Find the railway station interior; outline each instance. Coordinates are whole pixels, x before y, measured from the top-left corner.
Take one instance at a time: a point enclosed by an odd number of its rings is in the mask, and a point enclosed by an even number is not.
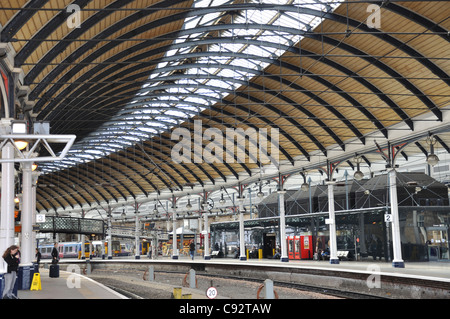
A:
[[[450,270],[449,231],[450,219],[450,1],[383,0],[379,1],[299,0],[1,0],[0,5],[0,120],[1,182],[0,249],[2,253],[13,244],[20,247],[21,284],[30,286],[37,247],[46,260],[55,241],[59,243],[61,259],[110,259],[189,260],[192,245],[196,260],[222,259],[239,265],[252,261],[268,261],[290,266],[308,260],[342,267],[343,262],[374,262],[396,269],[436,263]],[[6,262],[1,261],[0,273],[7,273]]]

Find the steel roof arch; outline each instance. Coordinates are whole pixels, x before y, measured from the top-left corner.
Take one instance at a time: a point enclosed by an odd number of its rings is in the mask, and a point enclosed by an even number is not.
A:
[[[442,88],[444,85],[450,86],[450,79],[445,65],[434,59],[436,55],[431,54],[429,57],[427,50],[421,50],[424,48],[407,40],[407,38],[386,32],[382,29],[381,30],[370,29],[365,24],[365,19],[362,15],[353,14],[351,17],[346,17],[343,10],[334,12],[322,12],[319,9],[300,8],[293,5],[268,5],[268,4],[234,4],[214,8],[187,9],[180,6],[179,11],[169,12],[167,16],[157,21],[161,22],[179,18],[179,22],[187,17],[194,17],[201,14],[204,16],[215,11],[223,13],[224,16],[237,10],[277,10],[282,14],[299,11],[313,13],[316,12],[316,16],[324,17],[321,23],[329,22],[331,25],[348,25],[351,29],[348,36],[352,37],[352,32],[356,34],[365,34],[362,40],[378,39],[381,45],[391,46],[399,52],[397,55],[403,54],[409,60],[404,61],[414,61],[414,66],[419,66],[419,70],[423,70],[429,77],[436,76],[435,82],[426,80],[426,86],[402,71],[402,69],[389,62],[393,60],[379,60],[374,50],[359,41],[338,41],[339,37],[333,38],[331,35],[317,33],[316,35],[310,33],[314,30],[299,31],[303,34],[304,39],[315,39],[343,51],[346,56],[348,51],[349,63],[339,64],[340,60],[332,56],[321,56],[319,52],[308,47],[298,46],[294,40],[289,43],[292,46],[286,50],[294,55],[307,56],[309,59],[315,59],[318,63],[317,73],[316,70],[311,70],[307,68],[295,68],[297,66],[281,59],[279,61],[272,59],[270,66],[280,67],[284,63],[283,70],[292,70],[292,73],[300,74],[311,81],[292,81],[289,77],[274,72],[272,74],[267,67],[261,68],[258,73],[251,73],[256,75],[255,80],[247,90],[255,91],[254,89],[260,87],[261,94],[265,94],[263,98],[262,95],[246,93],[237,89],[234,94],[234,97],[215,101],[211,99],[209,104],[206,105],[207,111],[204,111],[203,108],[191,109],[201,114],[196,114],[195,112],[184,112],[188,116],[197,116],[197,118],[210,120],[216,112],[227,114],[236,120],[245,119],[240,112],[247,108],[249,116],[255,116],[255,120],[247,119],[244,125],[247,127],[254,124],[254,127],[272,123],[274,118],[262,108],[259,110],[256,102],[266,102],[266,96],[269,101],[276,94],[275,86],[269,80],[261,83],[257,76],[268,78],[272,76],[273,81],[280,83],[280,86],[290,87],[298,91],[303,91],[311,96],[314,96],[314,83],[320,83],[319,85],[321,90],[329,90],[333,94],[323,98],[320,94],[316,94],[322,98],[321,104],[318,100],[316,104],[321,107],[317,112],[319,114],[325,113],[326,107],[335,108],[339,112],[344,109],[339,109],[336,102],[349,103],[351,106],[358,106],[358,111],[362,113],[354,116],[351,115],[347,117],[345,111],[341,112],[342,118],[339,113],[335,113],[336,119],[348,121],[344,132],[344,125],[339,124],[339,128],[343,127],[343,132],[337,131],[336,135],[341,139],[341,145],[346,146],[348,142],[348,136],[357,137],[363,145],[366,137],[367,128],[362,130],[365,127],[356,121],[363,120],[366,126],[372,129],[369,122],[373,122],[373,125],[380,130],[387,139],[389,133],[393,132],[395,129],[383,124],[385,123],[379,112],[372,112],[369,103],[378,102],[386,109],[388,116],[396,119],[387,123],[405,123],[405,126],[415,135],[416,122],[420,128],[420,120],[411,116],[408,107],[400,103],[401,99],[390,94],[393,92],[395,94],[404,92],[409,96],[413,106],[423,112],[430,111],[435,119],[442,121],[441,107],[446,106],[438,101],[441,100],[429,93],[429,87],[435,83]],[[43,113],[40,114],[45,118],[45,112],[51,111],[54,107],[57,110],[55,114],[64,115],[60,111],[65,103],[74,103],[77,109],[82,103],[89,104],[94,110],[102,112],[103,116],[112,116],[119,109],[126,105],[127,100],[133,93],[141,90],[136,89],[138,86],[126,85],[127,83],[120,83],[120,81],[139,81],[140,86],[145,80],[142,79],[146,75],[138,73],[139,64],[142,68],[148,67],[154,62],[157,65],[157,62],[169,60],[165,58],[155,59],[155,61],[145,62],[149,60],[137,60],[137,56],[134,56],[130,48],[140,47],[146,47],[141,43],[141,46],[130,46],[128,49],[123,51],[123,55],[114,60],[115,55],[100,56],[96,49],[91,52],[85,51],[87,59],[95,58],[95,54],[102,59],[109,58],[105,63],[110,63],[112,66],[118,63],[114,69],[118,71],[113,77],[105,79],[104,83],[99,83],[101,85],[89,87],[89,81],[101,81],[101,75],[106,74],[100,70],[100,63],[97,69],[88,75],[78,78],[78,76],[90,68],[85,68],[80,65],[78,69],[73,69],[70,66],[75,60],[70,61],[75,55],[68,54],[65,61],[68,62],[67,66],[62,64],[59,70],[67,70],[60,73],[51,73],[51,69],[55,70],[53,65],[49,65],[46,71],[39,73],[40,78],[36,78],[33,83],[32,91],[37,87],[35,83],[39,81],[37,79],[42,79],[43,105],[51,106]],[[433,18],[437,15],[427,11],[427,14],[423,14],[423,10],[415,12],[414,6],[409,5],[409,3],[402,3],[401,5],[393,2],[387,3],[381,0],[373,3],[378,4],[384,10],[392,12],[392,16],[397,16],[400,21],[413,25],[416,24],[422,26],[425,30],[417,29],[421,32],[432,32],[430,43],[440,40],[442,45],[440,47],[443,48],[447,47],[442,42],[448,42],[448,35],[445,34],[445,24]],[[287,107],[281,107],[283,116],[279,117],[282,119],[279,123],[281,137],[286,146],[285,157],[291,156],[291,163],[294,163],[293,155],[299,150],[299,147],[293,148],[288,142],[297,142],[292,137],[288,138],[290,133],[297,134],[297,131],[283,123],[289,123],[290,110],[296,105],[305,107],[306,110],[315,112],[314,106],[311,105],[304,106],[301,101],[305,100],[301,92],[296,95],[278,93],[278,98],[281,98]],[[35,14],[38,10],[32,10],[36,4],[36,8],[43,8],[46,2],[42,0],[31,0],[24,5],[24,10],[17,10],[15,17],[10,18],[10,24],[1,21],[6,27],[1,34],[3,40],[9,39],[14,41],[14,35],[26,25],[38,16]],[[184,178],[177,174],[173,178],[176,180],[181,177],[181,181],[192,181],[192,179],[201,185],[206,185],[202,181],[213,181],[227,176],[224,175],[229,173],[227,172],[224,174],[219,166],[213,166],[213,169],[208,169],[210,176],[200,173],[201,169],[192,165],[189,165],[189,170],[184,171],[184,167],[171,163],[163,168],[167,174],[175,172],[175,169],[182,173]],[[147,168],[144,154],[132,149],[126,141],[118,142],[118,144],[107,146],[106,144],[98,154],[107,152],[112,148],[118,150],[120,145],[124,146],[123,158],[117,159],[122,162],[127,160],[136,161],[135,168],[140,170],[140,167]],[[169,143],[167,134],[154,137],[154,141],[142,141],[148,151],[153,151],[152,146],[157,144],[159,139],[161,152],[148,153],[154,158],[159,155],[161,159],[170,159],[168,156],[170,152],[170,143]],[[339,79],[330,78],[330,81],[326,82],[326,78],[321,78],[322,71],[330,66],[332,71],[331,72],[340,72],[345,79],[352,79],[345,84],[353,82],[358,85],[358,89],[352,92],[344,84],[341,88]],[[33,39],[32,42],[38,39],[38,35],[54,35],[50,30],[56,26],[62,17],[60,12],[48,14],[52,21],[49,20],[40,30],[29,38]],[[389,81],[377,81],[368,76],[367,73],[358,73],[357,70],[351,66],[351,63],[357,63],[359,60],[367,62],[373,66],[373,71],[376,72],[374,78],[378,76],[386,77]],[[107,33],[103,33],[121,29],[118,20],[111,23],[109,29],[95,35],[91,38],[103,41],[109,45],[108,47],[113,48],[114,44],[111,42],[113,39],[108,39]],[[102,192],[105,197],[102,197],[97,193],[87,196],[88,193],[83,192],[84,198],[74,194],[75,199],[67,195],[63,199],[71,201],[72,205],[78,200],[78,204],[94,194],[97,200],[103,200],[110,197],[113,192]],[[124,14],[126,25],[131,25],[132,21],[139,21],[139,15],[150,15],[151,12],[143,8],[136,11],[131,14]],[[125,180],[120,171],[122,166],[118,163],[109,163],[113,167],[108,178],[105,174],[104,178],[112,180]],[[90,170],[92,172],[93,165],[97,162],[100,171],[107,170],[107,160],[94,159],[93,162],[86,162],[80,166],[84,166],[86,174]],[[139,33],[148,28],[148,24],[139,26],[139,28],[131,28],[127,34],[125,31],[119,33],[119,37],[116,39],[122,41],[126,36]],[[160,43],[161,46],[165,34],[181,35],[189,30],[172,30],[166,33],[157,33],[153,43]],[[322,147],[335,151],[337,148],[334,145],[331,145],[332,135],[330,131],[327,136],[319,137]],[[63,174],[72,180],[76,180],[75,170],[69,169],[70,161],[62,162],[61,168],[66,167]],[[98,116],[90,111],[79,117],[81,121],[83,118],[95,120],[88,126],[91,126],[101,123]],[[72,35],[63,35],[59,40],[71,40],[73,38],[72,43],[81,39],[77,37],[74,32]],[[366,87],[369,93],[375,93],[371,99],[365,99],[366,97],[357,95],[359,91],[363,91]],[[44,204],[47,207],[53,206],[54,209],[58,208],[54,206],[66,204],[61,198],[49,204]],[[164,48],[147,47],[146,52],[164,53]],[[250,81],[247,80],[247,83],[239,82],[222,82],[228,85],[249,86]],[[386,89],[385,83],[396,84],[400,83],[399,87],[392,91]],[[230,107],[227,113],[224,112],[227,106],[236,105],[236,99],[243,104],[237,107],[235,112]],[[179,80],[179,75],[172,74],[164,77],[166,81]],[[64,102],[65,95],[68,96],[75,92],[73,97],[80,97],[80,104],[76,104],[77,100],[67,99]],[[235,174],[239,174],[244,167],[230,166]],[[155,180],[155,187],[168,187],[163,181]],[[211,127],[224,127],[215,119],[210,122]],[[305,120],[305,126],[308,129],[317,123],[309,120]],[[135,63],[135,65],[126,65],[118,59],[125,57],[130,63]],[[116,81],[117,89],[106,87],[106,84]],[[133,190],[138,188],[131,181],[124,183]],[[197,45],[208,45],[209,39],[199,40]],[[216,30],[216,27],[201,27],[202,32],[208,32],[208,30]],[[74,85],[70,91],[64,91],[64,88],[72,81]],[[110,15],[109,12],[106,10],[100,14],[89,17],[97,17]],[[117,188],[123,191],[123,198],[130,197],[121,185]],[[59,191],[62,194],[67,192],[70,187],[63,186]],[[309,159],[310,149],[304,149],[304,157]],[[115,1],[114,3],[118,6],[118,4],[132,3],[133,1]],[[321,136],[313,129],[308,132],[316,137]],[[219,18],[217,21],[224,22],[223,24],[228,27],[230,24],[226,23],[226,19]],[[442,145],[445,150],[446,140],[438,141],[438,145]],[[56,103],[47,104],[45,99],[54,99]],[[122,113],[123,117],[118,120],[124,119],[125,114],[133,112],[128,109]],[[171,119],[176,119],[176,116],[167,116],[167,121],[170,123]],[[173,1],[173,3],[187,4],[187,1]],[[231,29],[238,30],[241,27],[235,24]],[[256,120],[256,116],[264,117],[264,121]],[[196,172],[198,175],[195,177],[186,172]],[[97,98],[92,95],[101,95],[107,99]],[[24,57],[27,50],[30,50],[30,45],[22,53]],[[271,105],[274,111],[278,100]],[[78,47],[83,47],[85,50],[90,42]],[[26,67],[32,69],[33,60]],[[180,121],[177,125],[184,125],[181,123],[183,116],[180,114]],[[72,2],[82,4],[87,1],[73,1]],[[155,95],[165,98],[167,96],[159,93]],[[318,115],[318,117],[324,124],[328,123]],[[143,189],[135,191],[134,195],[138,195]],[[75,83],[86,81],[85,86]],[[200,57],[206,54],[192,54],[194,56]],[[73,128],[80,127],[80,123],[74,124]],[[297,143],[300,147],[304,146],[303,141]],[[433,3],[431,6],[440,7],[438,3]],[[100,110],[101,103],[104,103],[104,110]],[[245,39],[237,39],[235,42],[243,42]],[[132,170],[128,170],[128,174],[135,175]],[[100,175],[92,177],[100,181]],[[246,105],[255,105],[254,110]],[[59,130],[64,130],[65,126],[58,127]],[[423,143],[419,142],[416,145],[418,148]],[[331,130],[334,131],[336,127],[330,126]],[[354,130],[348,124],[354,124]],[[196,45],[193,40],[189,45]],[[182,58],[178,53],[175,58]],[[299,120],[292,120],[290,123],[294,123]],[[326,137],[326,141],[322,142],[321,139]],[[58,89],[64,94],[59,95]],[[268,29],[273,29],[274,26],[270,26]],[[158,10],[156,3],[154,9]],[[217,169],[223,174],[218,174]],[[17,61],[20,62],[20,54]],[[153,81],[147,77],[147,81]],[[83,93],[89,92],[89,96]],[[110,96],[110,92],[116,93]],[[318,148],[314,147],[314,153]],[[35,109],[39,112],[41,110],[38,108]],[[323,37],[319,39],[318,34]],[[172,48],[178,46],[176,43]],[[126,73],[132,71],[128,76]],[[283,47],[288,47],[288,45],[283,45]],[[84,91],[78,89],[82,87]],[[165,128],[170,129],[170,125]],[[418,39],[424,39],[418,36]],[[212,62],[218,62],[211,59]],[[230,41],[224,43],[232,43]],[[78,55],[81,51],[77,51]],[[378,86],[382,82],[383,85]],[[62,116],[60,121],[64,119]],[[295,162],[299,160],[295,158]],[[250,169],[252,166],[246,168]]]

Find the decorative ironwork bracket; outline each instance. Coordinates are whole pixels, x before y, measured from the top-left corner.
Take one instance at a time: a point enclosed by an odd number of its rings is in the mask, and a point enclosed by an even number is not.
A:
[[[76,139],[76,135],[43,135],[21,134],[13,134],[9,135],[0,135],[0,149],[9,142],[13,145],[17,152],[18,156],[12,159],[0,159],[0,163],[11,162],[44,162],[61,160],[64,158]],[[49,152],[50,156],[34,157],[33,154],[39,145],[42,145]],[[15,143],[17,141],[25,141],[29,143],[28,150],[19,150]],[[57,155],[51,146],[51,144],[61,144],[65,143],[64,149]]]

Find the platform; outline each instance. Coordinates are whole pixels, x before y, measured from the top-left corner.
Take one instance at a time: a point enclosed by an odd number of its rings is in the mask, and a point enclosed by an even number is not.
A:
[[[60,275],[59,278],[50,278],[48,269],[40,268],[42,290],[19,290],[18,295],[19,299],[126,299],[128,298],[111,289],[82,275],[79,275],[73,272],[60,271]]]
[[[189,256],[179,256],[179,259],[174,260],[169,257],[160,257],[157,259],[149,259],[143,254],[139,259],[135,259],[134,256],[122,257],[114,257],[111,261],[116,261],[143,263],[147,262],[152,263],[165,262],[182,263],[205,263],[231,265],[239,265],[270,266],[286,268],[335,270],[338,271],[360,273],[373,273],[373,268],[377,267],[382,274],[404,277],[416,278],[433,280],[446,282],[450,282],[450,262],[405,262],[405,268],[394,268],[390,262],[378,261],[342,261],[338,264],[331,264],[327,261],[303,260],[289,260],[289,262],[281,262],[277,259],[249,259],[242,261],[235,258],[213,258],[209,260],[205,260],[200,256],[196,256],[193,262]],[[85,263],[85,260],[72,259],[61,259],[61,263]],[[103,260],[99,258],[93,258],[91,262],[108,262],[108,260]]]
[[[168,258],[160,258],[156,260],[151,260],[142,255],[142,259],[126,258],[117,258],[110,260],[92,259],[91,264],[94,269],[106,269],[110,270],[125,269],[140,271],[146,267],[152,265],[155,271],[174,271],[187,273],[190,269],[194,269],[200,274],[240,278],[261,281],[268,279],[281,282],[299,284],[327,289],[335,289],[385,298],[420,298],[450,298],[450,263],[444,262],[405,262],[405,268],[394,268],[391,263],[379,261],[342,261],[338,264],[331,264],[327,261],[299,260],[291,260],[287,262],[270,259],[251,259],[243,261],[238,259],[220,258],[215,258],[208,260],[198,257],[193,261],[188,257],[181,256],[176,260]],[[61,263],[73,264],[78,261],[61,261]]]
[[[184,263],[191,263],[235,265],[248,265],[266,267],[297,268],[298,269],[316,269],[358,273],[373,273],[375,266],[382,274],[403,277],[441,281],[450,283],[450,262],[405,262],[405,268],[396,268],[392,266],[391,262],[364,260],[366,261],[342,261],[338,264],[330,264],[329,261],[303,260],[289,260],[289,262],[282,262],[278,259],[249,259],[242,261],[236,258],[213,258],[205,261],[202,256],[196,256],[193,262],[189,256],[180,256],[176,261],[168,257],[160,257],[157,259],[149,259],[143,255],[139,259],[135,259],[134,256],[124,257],[114,257],[111,261],[135,262],[142,263],[148,262],[153,263],[163,262]],[[77,262],[73,259],[62,259],[61,262]],[[96,262],[109,261],[95,258],[91,261]]]
[[[331,264],[327,261],[299,260],[290,260],[286,263],[271,259],[250,259],[242,262],[254,265],[273,266],[290,268],[321,269],[360,273],[373,273],[375,268],[379,269],[380,273],[399,277],[403,277],[441,281],[450,283],[450,262],[405,262],[405,268],[394,268],[390,262],[376,261],[342,261],[338,264]],[[210,260],[213,262],[222,263],[243,263],[237,259],[220,258]],[[201,261],[200,257],[198,260]]]
[[[199,256],[192,260],[186,256],[181,256],[176,261],[168,257],[163,257],[153,260],[143,256],[139,259],[131,257],[116,257],[110,260],[95,258],[89,262],[94,272],[98,269],[109,270],[130,270],[142,273],[148,266],[152,265],[155,271],[172,271],[186,273],[191,269],[196,270],[199,274],[236,277],[262,281],[268,278],[275,281],[296,283],[328,289],[339,289],[387,298],[450,298],[450,262],[405,262],[405,268],[394,268],[391,263],[379,261],[342,261],[338,264],[331,264],[327,261],[299,260],[291,260],[287,262],[271,259],[251,259],[243,261],[230,258],[216,258],[205,260]],[[82,285],[81,289],[71,289],[67,287],[67,280],[70,273],[61,271],[61,278],[55,279],[48,277],[48,270],[42,269],[43,284],[43,291],[46,286],[53,288],[46,292],[24,291],[19,292],[19,298],[52,299],[62,299],[66,298],[77,299],[100,299],[123,298],[118,294],[100,284],[94,282],[81,275]],[[84,270],[87,265],[86,260],[70,259],[61,259],[60,264],[61,270],[70,267],[78,267]]]

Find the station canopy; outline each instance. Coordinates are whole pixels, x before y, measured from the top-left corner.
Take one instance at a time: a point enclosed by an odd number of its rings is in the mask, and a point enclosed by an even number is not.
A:
[[[51,134],[76,134],[77,139],[65,160],[41,164],[37,192],[37,209],[45,212],[72,211],[128,201],[143,201],[167,194],[200,193],[204,190],[230,187],[284,174],[313,171],[331,162],[355,172],[356,162],[366,166],[384,162],[382,151],[399,152],[398,161],[424,160],[432,152],[448,155],[450,144],[449,116],[450,96],[450,6],[448,1],[406,1],[236,0],[168,0],[158,1],[124,0],[1,0],[0,5],[1,42],[10,43],[14,54],[14,67],[22,69],[20,82],[29,88],[29,101],[35,102],[32,110],[21,110],[29,118],[50,123]],[[228,132],[248,136],[234,147],[227,146]],[[277,151],[277,160],[263,160],[262,153],[272,155]],[[244,162],[237,156],[243,152],[246,156]]]

